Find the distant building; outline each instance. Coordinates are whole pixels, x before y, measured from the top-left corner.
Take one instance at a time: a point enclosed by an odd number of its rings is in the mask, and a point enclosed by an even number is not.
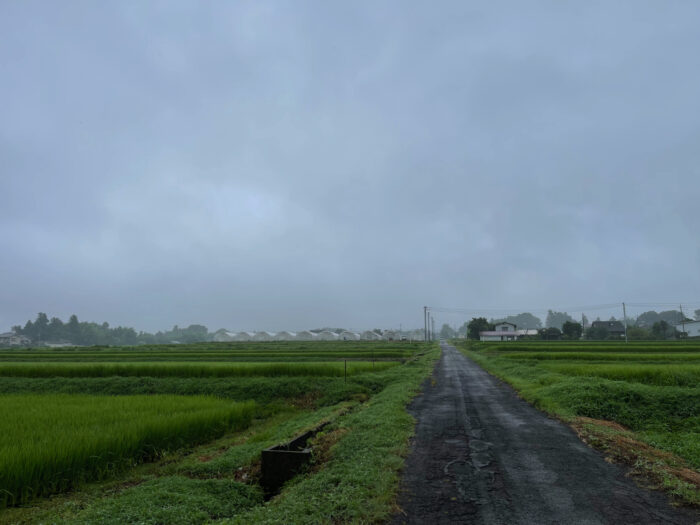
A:
[[[370,340],[374,341],[383,339],[382,338],[382,336],[376,332],[374,331],[369,330],[362,332],[361,337],[362,340]]]
[[[31,346],[31,340],[27,337],[23,335],[18,334],[14,332],[9,332],[0,334],[0,346]]]
[[[360,340],[360,334],[355,332],[348,331],[344,331],[340,333],[340,339],[343,340]]]
[[[625,332],[625,328],[622,322],[618,321],[593,321],[591,324],[591,329],[605,329],[612,336],[624,336]]]
[[[296,339],[296,333],[287,331],[279,331],[281,332],[276,332],[273,337],[273,340],[278,341],[292,341]]]
[[[479,332],[480,340],[483,341],[507,341],[518,340],[517,326],[515,324],[507,322],[503,322],[496,324],[494,330],[488,331],[483,331]]]
[[[339,339],[339,335],[336,333],[328,330],[324,330],[318,333],[317,332],[316,338],[317,340],[328,341],[334,341]]]
[[[687,321],[684,323],[676,325],[675,328],[680,332],[685,332],[689,338],[692,337],[700,337],[700,320],[698,321]]]
[[[315,333],[312,332],[307,330],[301,330],[303,331],[296,332],[296,340],[303,341],[309,341],[314,340],[317,338]]]

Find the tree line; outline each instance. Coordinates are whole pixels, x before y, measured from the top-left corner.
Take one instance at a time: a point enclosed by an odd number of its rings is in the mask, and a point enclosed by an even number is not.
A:
[[[56,317],[49,318],[45,313],[40,312],[34,322],[28,320],[24,326],[13,326],[12,330],[17,334],[27,336],[34,344],[48,343],[82,345],[88,346],[97,345],[125,345],[178,343],[192,343],[212,340],[214,334],[209,332],[206,326],[195,324],[191,325],[186,328],[180,328],[176,325],[169,331],[159,331],[154,334],[142,331],[138,332],[130,327],[110,327],[109,323],[105,322],[101,324],[90,322],[79,321],[76,315],[71,315],[68,321],[64,323],[60,318]]]
[[[604,323],[593,325],[583,313],[580,320],[574,318],[566,312],[549,310],[544,323],[536,316],[528,312],[496,319],[487,319],[483,317],[474,318],[470,321],[465,321],[456,331],[446,323],[442,327],[439,334],[442,338],[465,337],[472,339],[479,339],[479,332],[493,330],[497,324],[505,322],[515,324],[520,329],[537,330],[537,335],[526,336],[535,339],[579,339],[584,338],[594,340],[616,339],[620,336],[611,333]],[[700,308],[694,311],[695,319],[691,319],[678,310],[659,311],[647,311],[636,317],[630,317],[626,319],[628,338],[632,340],[661,340],[681,338],[683,334],[675,328],[682,323],[700,319]],[[618,321],[623,328],[624,322],[612,316],[607,321]],[[594,321],[602,321],[599,317]]]

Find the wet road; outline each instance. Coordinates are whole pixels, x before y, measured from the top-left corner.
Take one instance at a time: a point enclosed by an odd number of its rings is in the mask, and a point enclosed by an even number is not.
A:
[[[672,508],[664,494],[641,489],[625,476],[623,468],[606,462],[601,454],[585,446],[569,427],[548,417],[517,397],[511,388],[490,375],[451,346],[442,344],[443,352],[431,379],[425,382],[423,393],[414,400],[408,410],[417,418],[416,435],[403,474],[398,504],[404,511],[392,520],[392,524],[587,524],[694,524],[700,521],[700,511]]]

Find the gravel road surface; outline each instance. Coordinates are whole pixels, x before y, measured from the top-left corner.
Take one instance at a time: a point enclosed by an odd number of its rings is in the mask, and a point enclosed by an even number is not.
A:
[[[493,377],[450,345],[442,344],[443,351],[432,378],[425,382],[423,393],[408,407],[417,420],[416,434],[404,469],[399,500],[403,512],[394,517],[392,524],[541,524],[686,524],[693,525],[700,522],[700,510],[672,508],[664,494],[641,489],[625,476],[625,470],[619,466],[608,463],[601,454],[585,445],[568,426],[550,418],[517,397],[512,388]]]

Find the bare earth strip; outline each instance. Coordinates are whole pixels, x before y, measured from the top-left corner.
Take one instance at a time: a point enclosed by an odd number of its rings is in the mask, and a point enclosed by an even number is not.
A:
[[[424,391],[408,408],[417,419],[416,434],[404,471],[399,499],[402,512],[394,517],[393,524],[576,524],[695,524],[700,521],[700,510],[672,508],[664,494],[641,489],[625,476],[625,469],[606,462],[602,454],[584,445],[569,427],[548,417],[519,398],[511,388],[489,374],[449,345],[442,344],[443,353],[430,380],[424,386]]]

